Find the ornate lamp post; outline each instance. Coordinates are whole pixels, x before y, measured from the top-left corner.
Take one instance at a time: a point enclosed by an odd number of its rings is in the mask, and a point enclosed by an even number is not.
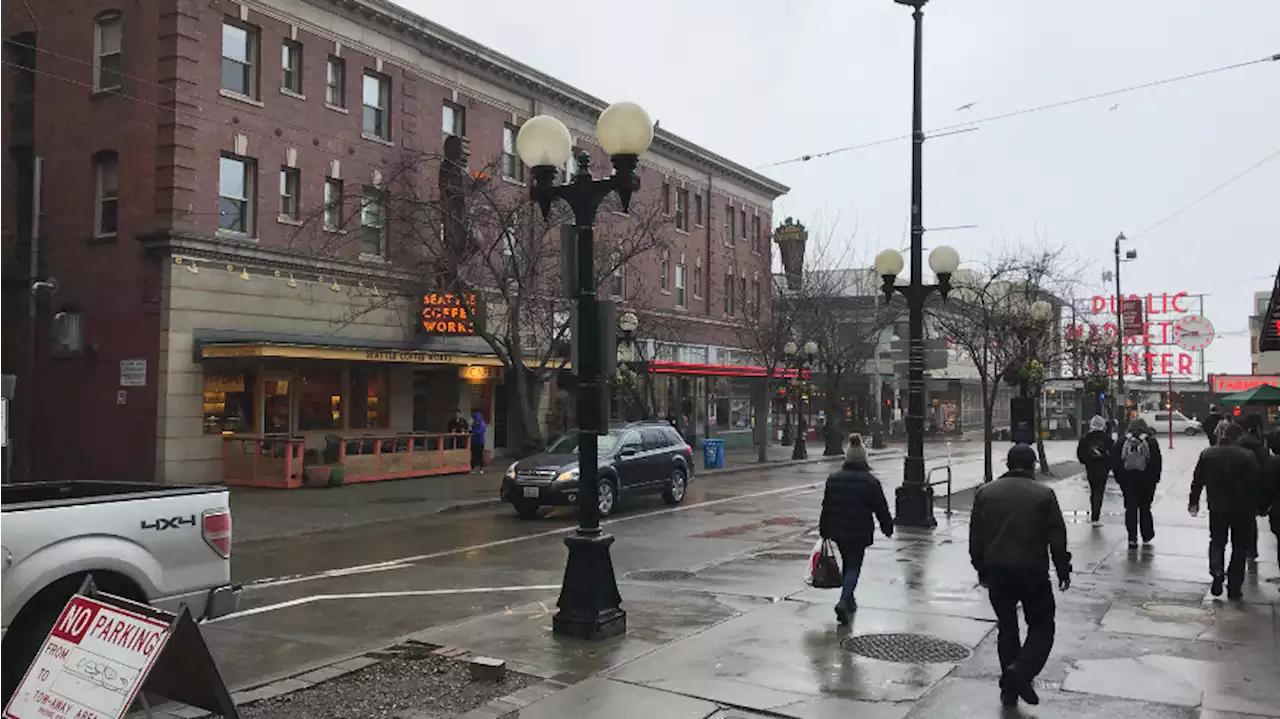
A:
[[[936,524],[932,510],[932,489],[927,485],[924,458],[924,371],[925,367],[923,313],[925,301],[929,294],[936,291],[945,299],[951,290],[950,278],[961,262],[958,253],[950,246],[939,246],[929,254],[929,265],[939,280],[936,285],[924,285],[921,264],[921,234],[914,225],[918,222],[918,212],[913,212],[912,266],[909,285],[899,285],[896,281],[904,266],[904,259],[898,251],[890,249],[880,252],[875,259],[875,269],[882,278],[885,297],[889,300],[895,292],[902,293],[907,301],[909,314],[908,397],[906,424],[908,439],[907,455],[904,464],[904,482],[895,492],[895,525],[933,528]]]
[[[599,323],[594,262],[594,221],[601,201],[615,191],[625,212],[639,181],[636,171],[639,156],[649,148],[653,138],[653,124],[647,113],[635,103],[623,102],[610,105],[599,117],[596,130],[600,146],[609,154],[616,172],[610,177],[592,180],[587,153],[577,157],[577,172],[567,185],[555,185],[555,175],[571,156],[573,141],[568,129],[556,118],[544,115],[532,118],[521,127],[516,143],[521,160],[533,169],[530,196],[546,218],[555,199],[564,200],[573,210],[577,246],[577,289],[579,354],[577,412],[580,435],[579,526],[574,534],[564,539],[569,551],[553,632],[579,638],[598,640],[626,633],[626,620],[611,561],[610,546],[615,539],[600,529],[598,454],[598,435],[606,430],[607,416],[604,388],[602,344],[588,341]]]
[[[806,342],[803,346],[799,346],[793,341],[788,341],[783,349],[790,363],[797,371],[797,379],[803,379],[805,367],[816,358],[819,351],[818,345],[812,341]],[[797,424],[792,460],[807,459],[807,426],[805,410],[805,394],[801,392],[797,405]]]

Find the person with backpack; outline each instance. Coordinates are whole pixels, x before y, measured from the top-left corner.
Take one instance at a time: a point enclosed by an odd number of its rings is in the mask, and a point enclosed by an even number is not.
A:
[[[1215,431],[1224,418],[1222,414],[1215,405],[1210,405],[1209,412],[1202,425],[1209,442],[1210,446],[1215,446],[1218,442],[1218,438]]]
[[[1154,500],[1155,489],[1162,475],[1162,456],[1159,445],[1147,423],[1142,418],[1135,418],[1129,422],[1126,435],[1120,441],[1118,450],[1114,452],[1116,459],[1115,474],[1123,494],[1130,549],[1137,547],[1139,534],[1144,544],[1149,544],[1155,536],[1151,506]]]
[[[1198,516],[1201,492],[1207,489],[1209,510],[1209,568],[1212,581],[1210,592],[1214,597],[1221,596],[1225,579],[1228,599],[1241,599],[1247,555],[1250,549],[1256,547],[1257,522],[1256,516],[1262,495],[1261,470],[1253,453],[1239,444],[1246,433],[1240,426],[1233,424],[1226,434],[1225,442],[1202,451],[1193,474],[1188,510],[1192,516]],[[1231,544],[1231,556],[1229,564],[1225,562],[1225,549],[1229,540]]]
[[[854,433],[849,436],[844,465],[826,479],[819,526],[820,537],[836,544],[841,555],[843,584],[840,598],[835,608],[838,623],[846,626],[849,622],[849,615],[858,609],[854,596],[866,550],[874,542],[874,529],[877,522],[884,536],[893,537],[893,521],[881,484],[869,468],[866,451],[861,435]]]
[[[1090,490],[1091,523],[1096,527],[1101,527],[1100,516],[1106,482],[1113,463],[1114,444],[1107,430],[1107,421],[1102,417],[1096,414],[1089,422],[1089,432],[1080,439],[1077,449],[1077,458],[1085,467]]]

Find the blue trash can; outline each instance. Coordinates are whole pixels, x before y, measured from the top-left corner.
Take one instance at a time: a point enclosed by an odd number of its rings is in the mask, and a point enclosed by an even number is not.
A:
[[[719,439],[707,438],[703,440],[704,464],[704,469],[719,469],[724,467],[724,439]]]

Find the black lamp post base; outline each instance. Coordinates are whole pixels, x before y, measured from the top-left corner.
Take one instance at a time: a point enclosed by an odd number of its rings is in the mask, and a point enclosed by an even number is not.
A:
[[[802,460],[807,459],[807,448],[805,438],[797,438],[794,447],[792,455],[792,460]]]
[[[557,604],[559,611],[553,619],[553,632],[559,635],[594,641],[606,639],[626,633],[626,613],[620,608],[621,600],[610,556],[610,546],[615,540],[610,534],[572,534],[564,540],[569,552],[560,598]]]
[[[932,529],[937,526],[937,522],[933,515],[933,491],[930,486],[917,484],[905,484],[897,488],[895,495],[895,526]]]

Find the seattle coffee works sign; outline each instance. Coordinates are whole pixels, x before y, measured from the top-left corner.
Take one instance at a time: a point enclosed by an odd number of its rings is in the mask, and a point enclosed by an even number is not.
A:
[[[482,306],[475,293],[459,294],[443,292],[427,292],[422,295],[420,330],[422,334],[441,336],[467,336],[474,335],[477,324],[483,327]]]

